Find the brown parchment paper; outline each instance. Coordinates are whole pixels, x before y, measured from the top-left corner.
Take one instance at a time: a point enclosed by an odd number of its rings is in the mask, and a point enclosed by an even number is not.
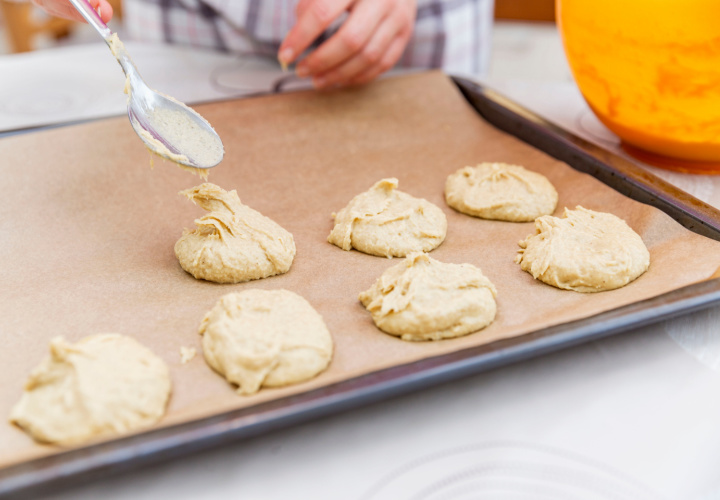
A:
[[[465,101],[448,78],[435,72],[381,81],[365,88],[323,94],[305,92],[197,106],[200,112],[216,127],[226,146],[226,160],[211,172],[210,180],[227,189],[237,189],[242,201],[278,222],[294,234],[298,252],[289,274],[239,285],[222,285],[195,280],[181,269],[172,253],[175,241],[202,211],[176,193],[201,182],[190,174],[160,160],[151,171],[149,155],[124,117],[0,140],[2,200],[0,204],[0,337],[3,347],[0,351],[0,415],[5,421],[30,371],[46,355],[49,339],[60,334],[71,340],[102,332],[117,332],[135,337],[169,363],[174,386],[167,416],[159,425],[168,425],[301,392],[384,368],[505,338],[586,317],[709,278],[720,264],[720,244],[687,231],[663,213],[624,196],[485,123]],[[379,332],[356,297],[386,269],[399,261],[343,251],[325,242],[333,224],[330,215],[382,177],[399,177],[400,189],[433,202],[446,212],[449,226],[446,242],[431,255],[440,261],[478,265],[498,288],[498,316],[489,328],[459,339],[430,343],[408,343]],[[457,213],[444,204],[444,179],[456,169],[484,161],[520,163],[547,176],[559,190],[558,213],[577,205],[620,215],[641,235],[651,252],[650,271],[624,289],[594,294],[562,291],[535,281],[514,262],[518,241],[535,231],[533,224],[484,221]],[[330,368],[314,380],[288,388],[265,390],[251,397],[238,396],[224,380],[205,365],[197,332],[203,314],[225,293],[256,287],[267,289],[287,288],[304,296],[322,314],[335,340],[336,352]],[[18,428],[0,422],[0,468],[62,449],[36,444]],[[200,354],[185,366],[180,363],[179,346],[196,346]]]

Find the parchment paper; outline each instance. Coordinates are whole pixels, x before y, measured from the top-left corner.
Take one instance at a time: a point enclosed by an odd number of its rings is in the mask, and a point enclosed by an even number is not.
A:
[[[176,193],[201,182],[188,173],[160,160],[151,171],[150,157],[124,117],[0,140],[3,202],[0,206],[0,318],[0,370],[0,416],[6,419],[30,371],[47,353],[48,340],[59,334],[74,341],[92,333],[117,332],[135,337],[169,363],[175,387],[166,418],[158,425],[168,425],[304,391],[380,369],[489,342],[589,316],[709,278],[720,265],[720,243],[690,233],[660,211],[634,201],[486,124],[469,106],[446,76],[434,72],[383,81],[366,88],[321,94],[308,92],[210,104],[197,107],[222,136],[227,152],[224,162],[212,171],[210,180],[225,188],[237,190],[243,202],[269,216],[294,234],[298,252],[289,274],[239,285],[220,285],[196,280],[181,269],[172,253],[175,241],[202,211]],[[449,226],[446,242],[431,255],[442,261],[478,265],[498,288],[498,317],[491,327],[459,339],[430,343],[408,343],[379,332],[356,297],[386,269],[399,261],[339,250],[325,241],[333,225],[330,215],[382,177],[399,177],[401,190],[429,200],[445,210]],[[559,190],[558,215],[565,206],[609,211],[623,218],[640,234],[652,253],[649,272],[623,289],[595,294],[562,291],[533,280],[514,263],[518,241],[535,231],[533,224],[484,221],[454,212],[444,202],[443,189],[446,176],[461,167],[484,161],[516,162],[546,175]],[[330,368],[313,381],[244,398],[203,362],[197,330],[201,319],[222,294],[254,287],[269,289],[286,288],[302,295],[322,314],[335,340],[336,352]],[[36,444],[18,428],[0,422],[0,468],[62,449]],[[196,346],[200,354],[187,365],[180,364],[179,346]]]

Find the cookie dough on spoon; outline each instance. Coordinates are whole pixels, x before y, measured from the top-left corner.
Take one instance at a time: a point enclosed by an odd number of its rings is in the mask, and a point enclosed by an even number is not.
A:
[[[150,150],[177,163],[193,169],[207,169],[215,166],[223,159],[224,149],[220,138],[207,121],[195,111],[184,104],[152,89],[146,84],[117,34],[112,32],[92,6],[86,0],[68,0],[86,21],[104,39],[126,76],[125,91],[128,96],[127,102],[128,114],[132,127]]]
[[[236,191],[226,191],[211,182],[180,192],[209,213],[195,221],[197,229],[187,230],[175,245],[175,253],[182,268],[196,278],[221,283],[235,283],[264,278],[287,272],[290,268],[296,252],[295,244],[291,234],[269,218],[241,203]]]

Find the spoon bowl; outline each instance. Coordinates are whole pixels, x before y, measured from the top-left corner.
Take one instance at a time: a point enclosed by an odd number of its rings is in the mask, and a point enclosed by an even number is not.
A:
[[[133,128],[139,137],[152,152],[179,164],[193,168],[206,169],[216,166],[224,158],[224,148],[220,138],[208,121],[191,108],[171,97],[151,89],[142,78],[118,36],[110,30],[87,0],[69,0],[82,16],[104,39],[126,75],[125,91],[128,95],[128,117]]]

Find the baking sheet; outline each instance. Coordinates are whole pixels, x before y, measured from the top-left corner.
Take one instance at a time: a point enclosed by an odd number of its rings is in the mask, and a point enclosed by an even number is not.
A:
[[[46,355],[48,339],[59,334],[73,341],[90,334],[113,331],[136,337],[169,363],[175,389],[161,427],[298,393],[384,368],[451,352],[586,317],[709,278],[720,264],[719,243],[690,232],[658,210],[636,202],[488,125],[470,107],[447,77],[436,72],[382,81],[365,88],[327,94],[299,93],[198,106],[226,142],[226,160],[212,172],[210,180],[227,189],[237,189],[242,201],[268,215],[293,233],[299,250],[291,271],[285,275],[239,285],[222,285],[197,281],[182,271],[173,255],[173,243],[202,211],[175,193],[200,182],[189,174],[161,161],[150,171],[148,154],[123,118],[0,140],[0,155],[6,168],[2,181],[5,202],[0,208],[0,283],[5,297],[0,301],[3,381],[0,387],[0,414],[5,415],[19,398],[27,373]],[[356,296],[396,261],[340,250],[325,241],[333,223],[329,215],[382,177],[399,177],[400,189],[434,202],[446,212],[449,227],[446,242],[431,255],[441,261],[479,265],[498,288],[498,315],[494,324],[481,332],[458,339],[434,343],[407,343],[378,332]],[[651,269],[624,289],[588,295],[558,290],[533,280],[513,262],[518,241],[534,231],[533,224],[484,221],[456,213],[445,205],[442,192],[446,175],[461,167],[484,161],[516,162],[547,175],[559,190],[558,214],[565,205],[610,211],[625,219],[643,238],[651,251]],[[254,396],[242,397],[206,366],[200,354],[187,365],[180,364],[179,346],[201,347],[197,329],[203,314],[225,293],[252,287],[290,289],[303,295],[323,315],[337,345],[330,369],[312,381],[288,388],[265,390]],[[36,444],[19,429],[4,423],[0,428],[0,468],[63,450]]]

